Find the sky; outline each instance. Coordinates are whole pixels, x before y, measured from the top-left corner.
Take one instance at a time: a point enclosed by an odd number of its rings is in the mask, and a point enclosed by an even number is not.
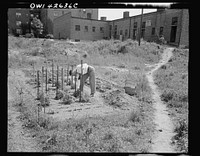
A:
[[[98,16],[100,21],[101,16],[102,17],[106,17],[107,20],[113,20],[121,18],[123,18],[123,12],[125,11],[129,11],[129,16],[133,16],[141,14],[141,9],[135,8],[131,9],[133,8],[123,9],[118,8],[116,9],[104,9],[99,8],[98,11],[99,9],[99,14]],[[155,12],[158,9],[154,8],[156,9],[150,9],[146,8],[148,9],[143,9],[143,13]],[[163,5],[170,6],[168,5],[172,3],[142,3],[144,4],[148,4]],[[126,3],[129,4],[136,4],[134,3]]]

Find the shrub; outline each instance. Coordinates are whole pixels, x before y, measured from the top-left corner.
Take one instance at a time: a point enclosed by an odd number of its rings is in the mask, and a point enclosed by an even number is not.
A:
[[[171,101],[174,97],[174,93],[172,92],[167,91],[165,90],[161,95],[161,100],[165,102],[167,102]]]
[[[58,100],[64,97],[65,93],[64,91],[60,90],[58,90],[56,94],[56,95],[55,99]]]
[[[133,110],[130,115],[129,117],[129,121],[136,122],[140,122],[141,118],[140,120],[140,112],[137,108],[136,110]]]
[[[62,97],[63,104],[70,104],[74,102],[75,100],[72,95],[71,97],[69,94],[65,94],[63,98]]]

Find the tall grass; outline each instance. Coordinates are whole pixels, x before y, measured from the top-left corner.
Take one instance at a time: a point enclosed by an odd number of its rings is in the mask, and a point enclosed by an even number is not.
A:
[[[183,151],[188,151],[188,140],[187,136],[188,130],[188,67],[189,51],[186,49],[175,49],[173,52],[173,56],[169,61],[165,68],[160,68],[160,69],[156,71],[155,80],[156,84],[159,86],[161,93],[161,100],[163,100],[166,104],[169,109],[173,119],[174,119],[175,131],[176,134],[173,139],[174,139],[178,148],[178,150]]]

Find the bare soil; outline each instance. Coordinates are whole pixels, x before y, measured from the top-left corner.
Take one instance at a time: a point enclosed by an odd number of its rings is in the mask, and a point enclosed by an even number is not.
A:
[[[167,63],[170,58],[173,54],[172,55],[173,48],[168,48],[166,49],[165,49],[163,54],[162,59],[158,64],[147,66],[148,67],[153,67],[153,69],[149,71],[146,75],[148,79],[150,87],[151,87],[152,91],[152,96],[154,100],[155,114],[155,120],[154,120],[157,126],[156,127],[155,137],[154,138],[152,148],[152,152],[158,153],[161,152],[174,152],[174,149],[171,144],[171,141],[172,137],[176,134],[173,132],[174,128],[172,122],[168,114],[168,111],[166,107],[161,100],[159,91],[156,85],[155,86],[153,75],[154,71],[155,71],[163,65]]]

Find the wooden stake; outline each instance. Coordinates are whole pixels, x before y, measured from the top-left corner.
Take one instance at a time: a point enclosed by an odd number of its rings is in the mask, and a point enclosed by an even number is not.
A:
[[[38,106],[38,110],[37,121],[39,125],[39,104]]]
[[[81,94],[82,90],[81,89],[81,85],[83,85],[82,82],[83,84],[82,80],[83,81],[82,79],[83,69],[82,70],[83,66],[83,61],[81,59],[81,70],[80,83],[80,94],[79,101],[81,102],[82,101],[81,98]]]
[[[59,66],[57,64],[57,79],[56,92],[56,96],[58,92],[58,84],[59,72]]]
[[[69,65],[68,63],[67,72],[67,83],[68,85],[69,73]]]
[[[39,99],[39,69],[37,72],[37,99]]]
[[[61,76],[62,80],[61,78],[62,84],[62,89],[63,91],[64,82],[63,73],[64,75],[63,71],[63,67],[61,70],[61,74],[62,78]]]
[[[44,78],[43,80],[44,72],[44,66],[42,66],[42,72],[41,79],[42,83],[41,81],[42,87],[42,94],[43,92],[43,84]]]
[[[35,63],[33,61],[33,71],[34,83],[35,81],[35,69],[34,65]]]
[[[76,88],[77,76],[77,71],[76,69],[75,76],[75,94],[76,92]]]
[[[52,86],[53,88],[54,80],[54,61],[52,59]]]
[[[70,85],[73,85],[73,75],[71,75],[71,82],[72,84]],[[73,70],[73,64],[72,66],[72,72]]]
[[[46,82],[45,80],[46,84],[45,89],[47,95],[47,89],[48,91],[47,87],[48,79],[48,71],[46,67],[46,76],[45,74],[46,78]]]

